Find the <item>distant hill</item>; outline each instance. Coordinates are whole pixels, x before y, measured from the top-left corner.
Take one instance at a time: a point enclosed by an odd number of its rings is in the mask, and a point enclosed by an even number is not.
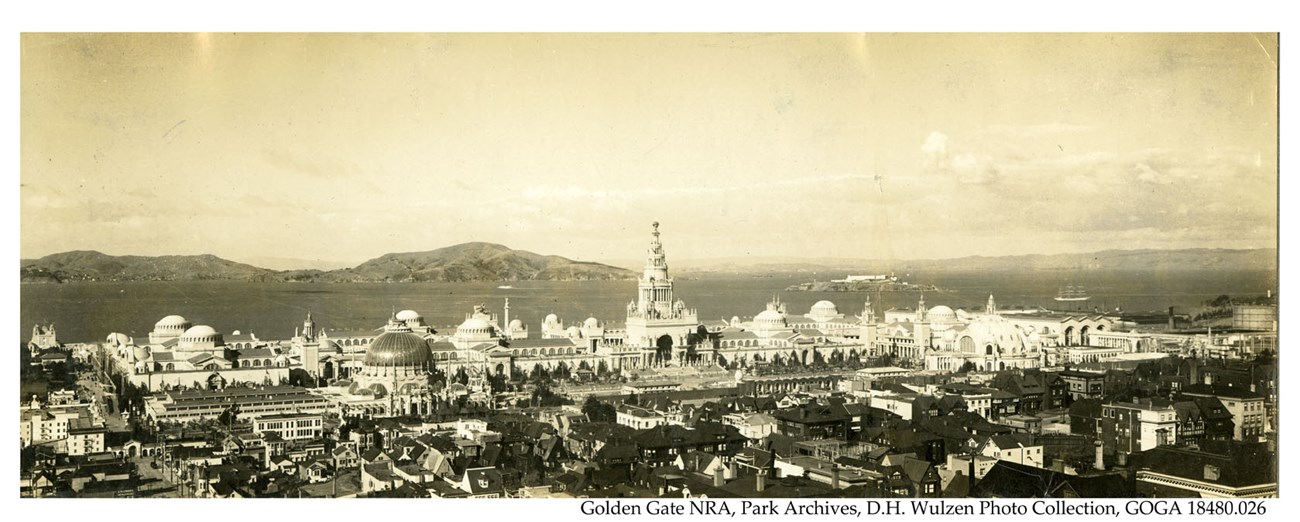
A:
[[[113,256],[93,251],[77,251],[54,254],[38,259],[21,261],[21,282],[201,280],[323,282],[431,282],[553,280],[622,280],[635,278],[635,272],[602,264],[575,261],[557,256],[545,256],[489,243],[467,243],[425,252],[387,254],[365,262],[355,267],[328,271],[310,269],[275,271],[235,262],[209,255],[187,256]]]
[[[189,280],[263,280],[273,277],[274,271],[227,260],[211,255],[175,256],[113,256],[94,251],[71,251],[47,256],[34,260],[22,260],[21,265],[21,281],[26,282],[106,281],[144,281],[155,280],[166,281]]]
[[[974,271],[1016,271],[1031,270],[1054,271],[1103,270],[1166,270],[1171,271],[1228,269],[1249,270],[1278,270],[1277,249],[1258,249],[1109,250],[1089,253],[1067,254],[999,256],[972,256],[948,259],[894,260],[771,257],[698,259],[677,261],[676,266],[681,272],[730,272],[747,273],[764,272],[875,273],[904,272],[921,270],[935,272]]]
[[[603,264],[575,261],[558,256],[546,256],[519,250],[514,250],[499,244],[475,242],[462,244],[425,252],[391,253],[365,262],[353,268],[327,272],[320,275],[318,279],[328,281],[372,282],[393,281],[456,281],[581,280],[624,280],[634,278],[636,274],[632,271]]]
[[[113,256],[93,251],[64,252],[21,262],[21,282],[195,280],[327,282],[430,282],[551,280],[628,280],[637,277],[634,271],[604,264],[579,261],[515,250],[495,243],[464,243],[431,251],[387,254],[350,268],[331,270],[304,269],[277,271],[206,255],[184,256]],[[1112,250],[1082,254],[1031,255],[920,260],[874,260],[795,258],[727,258],[686,260],[676,263],[679,273],[702,272],[766,273],[779,272],[814,272],[829,277],[836,274],[905,272],[998,271],[1160,270],[1169,271],[1222,270],[1278,270],[1277,249],[1186,249],[1178,250]]]

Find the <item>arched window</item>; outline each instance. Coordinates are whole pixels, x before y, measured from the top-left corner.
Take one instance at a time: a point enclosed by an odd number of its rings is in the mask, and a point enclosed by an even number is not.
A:
[[[259,359],[253,361],[253,365],[254,367],[258,367],[262,366],[262,361]]]
[[[250,361],[246,360],[243,360],[241,366],[246,368],[250,367]]]

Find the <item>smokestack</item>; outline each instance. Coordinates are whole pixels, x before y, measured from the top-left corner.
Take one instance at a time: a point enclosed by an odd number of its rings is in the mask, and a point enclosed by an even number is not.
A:
[[[1175,328],[1175,324],[1174,307],[1170,306],[1168,310],[1168,330],[1173,331]]]
[[[975,472],[975,454],[973,453],[969,456],[968,473],[970,480],[974,481],[976,477]]]
[[[831,487],[834,489],[840,489],[840,467],[836,464],[832,464],[831,475]]]
[[[765,486],[766,470],[760,470],[756,476],[756,492],[764,492]]]
[[[1104,443],[1100,440],[1094,441],[1095,449],[1095,454],[1094,469],[1101,471],[1105,471],[1104,460]]]

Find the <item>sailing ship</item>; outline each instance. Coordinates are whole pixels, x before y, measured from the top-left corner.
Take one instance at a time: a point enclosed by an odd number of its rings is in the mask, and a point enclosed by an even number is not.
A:
[[[1086,292],[1085,288],[1081,285],[1069,285],[1059,289],[1058,294],[1055,298],[1055,301],[1062,302],[1077,302],[1086,301],[1090,299]]]

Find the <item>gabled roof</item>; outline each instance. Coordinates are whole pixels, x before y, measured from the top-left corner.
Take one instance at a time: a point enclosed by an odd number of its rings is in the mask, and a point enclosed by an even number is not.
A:
[[[619,442],[615,442],[604,445],[595,455],[593,458],[599,462],[629,462],[637,459],[640,455],[636,445],[631,443]]]
[[[713,470],[707,468],[718,458],[714,455],[703,451],[694,450],[686,453],[679,457],[683,470],[700,473],[709,473]]]
[[[805,404],[773,412],[772,416],[778,420],[802,424],[812,424],[834,422],[841,422],[849,420],[849,415],[843,406],[811,404]]]
[[[503,490],[503,479],[500,471],[493,468],[472,468],[465,471],[464,482],[470,493],[475,494],[500,491]]]
[[[924,480],[927,473],[933,469],[933,464],[925,460],[913,458],[904,458],[902,465],[904,472],[913,483],[918,483]]]
[[[1000,498],[1040,498],[1073,496],[1085,498],[1131,498],[1136,496],[1130,483],[1122,475],[1114,474],[1087,476],[1075,476],[1035,467],[999,460],[976,485],[971,494],[972,497],[983,498],[995,497]]]
[[[994,435],[985,440],[984,446],[990,444],[1001,450],[1014,449],[1018,448],[1036,446],[1033,435],[1025,433],[1011,433],[1013,434]]]

